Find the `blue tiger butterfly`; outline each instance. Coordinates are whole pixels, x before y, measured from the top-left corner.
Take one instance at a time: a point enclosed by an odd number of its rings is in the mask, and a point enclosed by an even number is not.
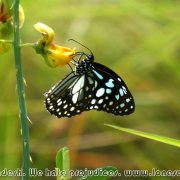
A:
[[[72,39],[70,39],[78,43],[86,48],[90,51],[90,55],[83,52],[78,52],[75,54],[79,57],[77,62],[73,57],[72,60],[76,62],[74,70],[70,73],[62,80],[53,86],[45,95],[45,104],[48,111],[59,118],[64,117],[70,117],[81,113],[87,111],[95,109],[99,111],[103,111],[117,115],[128,115],[134,112],[135,108],[135,103],[133,98],[131,94],[123,80],[117,74],[107,67],[94,61],[94,56],[90,49],[78,42]]]

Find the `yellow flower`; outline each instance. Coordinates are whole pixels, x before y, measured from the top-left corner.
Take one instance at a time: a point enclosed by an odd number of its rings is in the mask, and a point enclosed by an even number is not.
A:
[[[43,36],[43,38],[38,41],[34,47],[37,53],[42,55],[44,58],[47,65],[54,68],[59,66],[61,67],[65,65],[70,62],[72,58],[76,55],[75,48],[71,49],[72,48],[65,47],[58,45],[53,42],[54,36],[54,31],[49,27],[42,23],[38,23],[34,25],[35,29],[40,32]]]

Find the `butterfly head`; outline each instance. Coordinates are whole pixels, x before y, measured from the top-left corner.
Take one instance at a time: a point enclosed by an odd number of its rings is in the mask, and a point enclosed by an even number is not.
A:
[[[94,57],[93,53],[91,53],[86,56],[86,61],[94,62],[92,61],[94,61]]]

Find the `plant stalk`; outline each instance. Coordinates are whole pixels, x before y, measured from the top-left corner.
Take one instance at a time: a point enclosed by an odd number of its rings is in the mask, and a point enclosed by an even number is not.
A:
[[[29,178],[29,128],[27,114],[25,100],[25,96],[23,80],[23,76],[21,58],[21,51],[20,42],[19,23],[19,0],[14,0],[14,48],[15,64],[16,70],[17,88],[18,96],[20,113],[22,133],[22,142],[23,150],[22,167],[23,173],[22,180],[28,180]]]

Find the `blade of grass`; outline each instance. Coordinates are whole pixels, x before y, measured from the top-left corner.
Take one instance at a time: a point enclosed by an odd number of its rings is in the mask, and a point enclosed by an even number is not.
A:
[[[26,175],[21,178],[24,180],[28,180],[29,178],[29,129],[28,124],[26,107],[25,102],[25,97],[23,80],[23,76],[21,58],[20,37],[19,28],[19,0],[15,0],[14,3],[14,50],[15,62],[16,70],[17,88],[18,95],[20,114],[22,130],[22,137],[23,155],[22,165],[23,171],[23,173]]]
[[[116,125],[104,124],[107,126],[118,130],[132,134],[143,137],[153,140],[167,144],[178,147],[180,147],[180,140],[167,137],[158,135],[145,132],[135,130],[121,127],[115,126]]]

